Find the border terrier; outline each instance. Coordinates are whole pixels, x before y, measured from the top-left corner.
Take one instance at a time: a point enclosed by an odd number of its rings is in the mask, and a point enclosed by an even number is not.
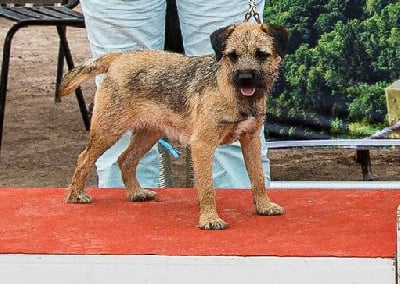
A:
[[[82,64],[64,76],[60,89],[60,95],[66,95],[73,91],[80,83],[99,74],[105,74],[102,83],[97,90],[91,123],[91,128],[87,146],[79,156],[72,181],[68,188],[67,202],[80,203],[88,203],[93,200],[84,190],[86,178],[98,157],[119,139],[123,133],[129,130],[133,133],[129,147],[118,157],[118,163],[129,201],[141,201],[155,199],[155,192],[141,187],[136,178],[136,167],[140,158],[164,135],[189,146],[191,150],[200,210],[199,219],[199,228],[212,230],[225,229],[227,224],[217,213],[212,177],[212,168],[214,153],[218,145],[231,143],[238,140],[241,145],[246,167],[251,183],[252,195],[257,213],[261,215],[278,215],[283,213],[283,208],[269,199],[266,192],[260,149],[260,134],[266,111],[266,95],[271,89],[279,73],[279,66],[287,47],[289,32],[285,27],[271,24],[252,24],[245,22],[219,29],[211,34],[210,38],[215,54],[207,56],[187,56],[170,52],[145,50],[129,52],[110,53]]]

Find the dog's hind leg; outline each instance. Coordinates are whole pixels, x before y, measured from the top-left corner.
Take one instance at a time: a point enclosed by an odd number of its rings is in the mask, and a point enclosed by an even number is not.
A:
[[[71,183],[68,188],[66,201],[73,203],[89,203],[93,200],[84,190],[86,179],[97,159],[123,135],[120,129],[113,132],[107,128],[103,129],[100,127],[92,127],[87,146],[79,156],[77,161],[77,165],[74,172]]]
[[[127,149],[119,156],[118,160],[118,164],[121,171],[123,181],[125,185],[126,189],[127,196],[130,201],[142,201],[151,200],[155,198],[155,192],[146,189],[142,189],[137,179],[136,174],[136,168],[140,160],[146,152],[148,152],[151,148],[162,136],[162,132],[152,129],[137,129],[133,134],[129,145]]]
[[[253,201],[255,205],[257,213],[260,215],[278,215],[283,214],[283,208],[279,205],[270,201],[269,197],[266,193],[265,184],[265,178],[262,166],[261,155],[261,142],[259,136],[259,132],[246,134],[241,137],[240,141],[243,153],[245,163],[248,173],[251,184],[252,189]]]

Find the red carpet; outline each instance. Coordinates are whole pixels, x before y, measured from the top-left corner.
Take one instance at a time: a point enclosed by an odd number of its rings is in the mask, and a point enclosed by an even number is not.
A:
[[[285,215],[273,217],[258,216],[254,214],[250,190],[217,190],[217,201],[219,212],[222,218],[230,224],[226,231],[203,231],[196,228],[198,217],[198,209],[195,189],[158,189],[158,201],[139,203],[128,202],[123,189],[94,189],[88,190],[96,200],[91,204],[69,204],[64,202],[65,189],[47,189],[0,189],[0,253],[47,254],[113,254],[198,255],[277,256],[326,256],[349,257],[372,257],[393,258],[396,253],[396,209],[400,202],[400,190],[276,190],[269,192],[272,199],[285,207]]]

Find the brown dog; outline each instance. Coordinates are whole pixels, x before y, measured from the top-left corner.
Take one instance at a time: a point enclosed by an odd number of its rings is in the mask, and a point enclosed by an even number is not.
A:
[[[105,74],[103,82],[97,91],[91,124],[90,136],[86,149],[80,154],[67,197],[67,202],[84,203],[91,202],[91,198],[84,190],[86,178],[96,160],[128,130],[133,132],[131,143],[118,159],[118,162],[129,201],[141,201],[154,199],[155,195],[153,191],[142,189],[136,178],[136,167],[139,160],[158,140],[164,134],[171,138],[177,139],[183,144],[189,145],[191,149],[200,209],[199,227],[203,229],[224,229],[228,224],[218,216],[212,179],[212,166],[214,153],[217,146],[239,140],[241,145],[252,188],[252,193],[257,213],[261,215],[275,215],[283,213],[283,208],[270,201],[266,193],[260,150],[260,131],[264,121],[266,110],[266,97],[279,73],[279,66],[288,42],[288,30],[282,26],[266,24],[250,24],[246,22],[217,30],[211,36],[211,43],[217,55],[209,56],[190,57],[161,51],[140,51],[108,54],[77,67],[64,77],[61,87],[61,95],[67,95],[83,81],[98,74]]]

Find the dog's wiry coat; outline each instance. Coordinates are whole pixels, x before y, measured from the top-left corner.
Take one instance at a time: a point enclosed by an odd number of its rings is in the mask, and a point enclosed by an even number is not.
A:
[[[133,132],[131,143],[118,159],[119,165],[129,201],[140,201],[153,199],[156,193],[141,188],[136,178],[136,167],[140,158],[154,145],[163,134],[176,139],[191,148],[200,208],[200,216],[199,227],[205,229],[223,229],[227,225],[216,213],[215,194],[212,183],[212,165],[214,153],[217,146],[239,140],[241,144],[246,166],[252,186],[253,198],[257,213],[264,215],[282,214],[283,210],[279,205],[270,202],[265,190],[264,174],[262,169],[260,149],[260,132],[266,112],[266,93],[271,89],[278,74],[279,65],[287,44],[288,32],[285,28],[275,25],[242,23],[217,30],[211,36],[211,42],[217,55],[192,57],[160,51],[140,51],[108,54],[95,60],[91,60],[74,69],[64,77],[61,87],[61,95],[67,95],[83,81],[98,74],[105,73],[104,80],[97,90],[94,107],[89,140],[86,148],[79,157],[77,166],[68,191],[67,201],[84,203],[91,202],[91,198],[84,190],[85,179],[98,157],[112,145],[129,129]]]

